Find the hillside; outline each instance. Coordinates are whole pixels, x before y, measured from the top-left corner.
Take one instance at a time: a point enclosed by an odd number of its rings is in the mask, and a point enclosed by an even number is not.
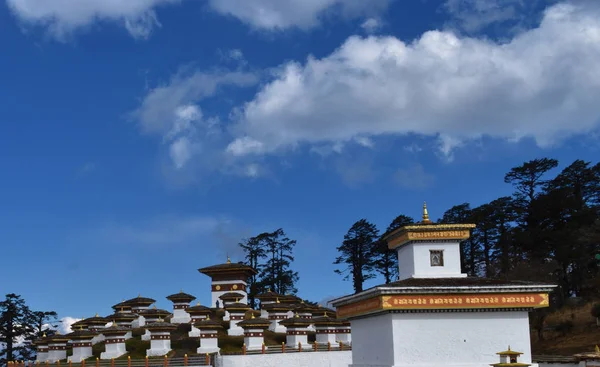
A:
[[[554,355],[569,356],[578,353],[594,351],[595,345],[600,344],[600,326],[596,326],[596,320],[590,313],[593,303],[591,302],[582,305],[566,306],[561,309],[550,314],[546,320],[546,327],[544,331],[544,340],[538,340],[536,333],[532,330],[532,351],[534,355]]]

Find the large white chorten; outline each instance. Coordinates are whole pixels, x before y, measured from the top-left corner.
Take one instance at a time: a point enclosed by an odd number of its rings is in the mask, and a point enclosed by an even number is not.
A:
[[[531,354],[528,313],[535,308],[549,307],[549,294],[555,286],[524,281],[514,281],[469,277],[461,273],[460,242],[469,238],[473,224],[435,224],[430,221],[424,204],[423,222],[403,227],[387,235],[388,248],[397,250],[399,263],[399,281],[375,287],[359,293],[334,300],[332,304],[337,308],[337,317],[350,319],[352,331],[352,367],[413,367],[438,366],[485,367],[496,358],[496,352],[505,345],[512,345],[523,352],[522,362],[531,364]]]
[[[238,301],[247,305],[247,294],[246,290],[248,278],[252,275],[257,273],[255,269],[247,265],[239,263],[234,263],[228,258],[226,263],[198,269],[199,272],[211,277],[211,307],[223,308],[224,304],[220,297],[227,292],[236,292],[242,294],[242,298]]]

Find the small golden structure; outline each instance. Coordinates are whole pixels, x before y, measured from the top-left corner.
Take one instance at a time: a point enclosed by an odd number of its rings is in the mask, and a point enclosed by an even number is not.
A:
[[[496,353],[499,355],[500,363],[490,364],[490,366],[497,367],[525,367],[530,366],[530,364],[522,363],[518,362],[518,357],[523,354],[522,352],[512,351],[509,344],[508,350]]]

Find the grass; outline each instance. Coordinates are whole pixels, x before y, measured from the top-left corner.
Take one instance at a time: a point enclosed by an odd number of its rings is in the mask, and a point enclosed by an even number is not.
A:
[[[550,314],[546,320],[546,328],[544,332],[544,340],[538,340],[537,335],[534,331],[531,332],[532,350],[533,354],[538,355],[551,355],[570,356],[577,353],[592,352],[596,344],[600,344],[600,327],[596,325],[596,321],[590,312],[594,301],[580,306],[567,306]],[[561,332],[556,330],[562,324],[569,322],[573,323],[573,328],[567,332]]]

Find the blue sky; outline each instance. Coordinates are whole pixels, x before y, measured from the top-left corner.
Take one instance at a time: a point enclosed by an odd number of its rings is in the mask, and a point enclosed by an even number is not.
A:
[[[2,249],[0,293],[21,293],[34,309],[55,310],[62,316],[78,317],[110,313],[110,305],[140,293],[158,300],[158,307],[171,308],[164,297],[182,288],[209,303],[209,279],[196,271],[200,267],[241,258],[236,245],[242,238],[281,227],[297,242],[295,269],[300,273],[299,295],[316,300],[351,292],[351,285],[332,272],[336,248],[353,222],[364,217],[384,229],[398,213],[418,217],[424,199],[435,219],[452,205],[468,202],[475,206],[511,192],[502,177],[512,167],[535,157],[552,156],[564,166],[578,158],[597,161],[600,81],[600,4],[592,0],[554,1],[489,0],[365,0],[131,0],[127,2],[100,0],[2,0],[0,7],[0,160],[2,189],[0,193],[0,241]]]

